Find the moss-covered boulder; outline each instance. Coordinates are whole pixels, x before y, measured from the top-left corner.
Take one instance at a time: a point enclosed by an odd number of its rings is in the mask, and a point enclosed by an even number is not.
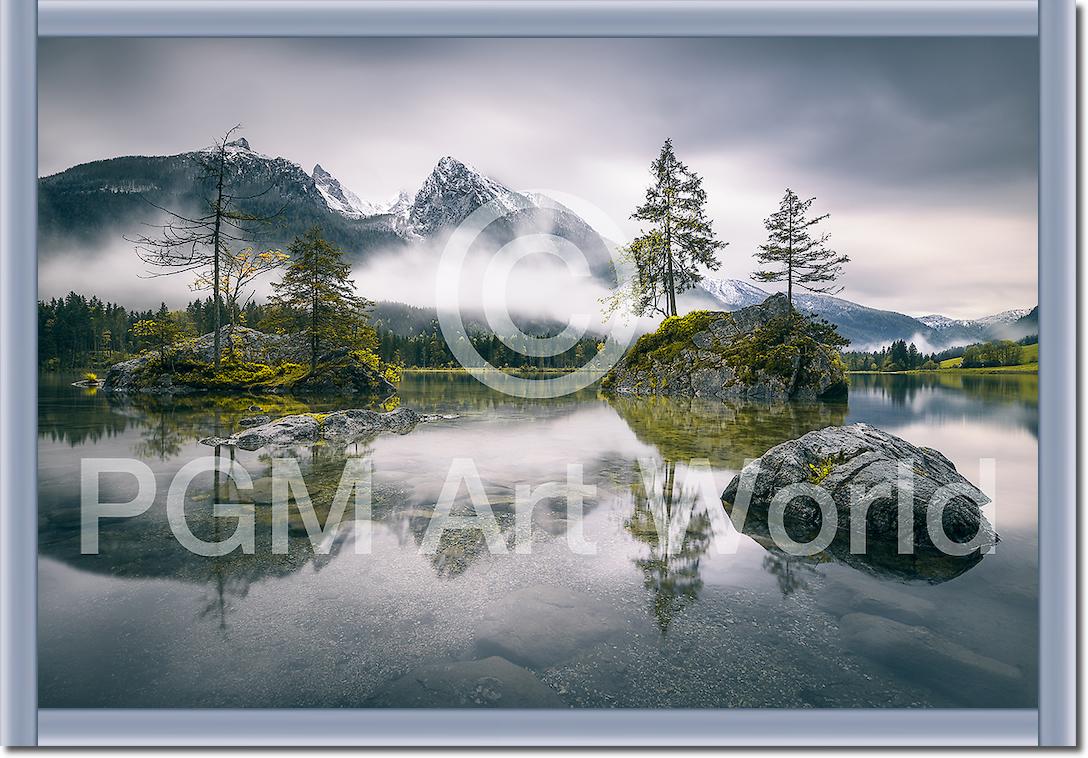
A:
[[[824,400],[844,398],[847,393],[846,368],[837,348],[845,342],[829,324],[806,318],[791,309],[785,295],[774,295],[761,304],[732,312],[699,311],[665,320],[656,332],[642,336],[616,366],[602,380],[603,391],[625,395],[658,395],[733,399],[784,400]]]
[[[218,368],[213,365],[214,334],[210,333],[171,348],[164,359],[157,352],[150,352],[111,366],[102,385],[104,390],[118,392],[136,392],[173,395],[205,391],[288,392],[303,394],[356,394],[385,398],[394,394],[397,388],[385,378],[382,365],[375,355],[340,348],[321,355],[315,370],[309,367],[309,346],[300,335],[270,334],[239,326],[227,325],[220,330],[221,364]]]
[[[857,423],[842,427],[828,427],[775,446],[743,468],[721,494],[727,510],[747,496],[750,505],[745,517],[766,524],[775,497],[796,485],[814,485],[825,492],[834,508],[837,529],[847,536],[852,528],[869,536],[867,542],[899,544],[901,496],[909,511],[905,517],[906,537],[918,548],[935,547],[932,532],[938,525],[950,542],[977,545],[969,553],[986,553],[999,539],[980,509],[991,499],[959,473],[953,463],[938,451],[917,446],[868,424]],[[823,512],[814,498],[803,492],[786,502],[782,517],[787,533],[811,539],[822,527]]]

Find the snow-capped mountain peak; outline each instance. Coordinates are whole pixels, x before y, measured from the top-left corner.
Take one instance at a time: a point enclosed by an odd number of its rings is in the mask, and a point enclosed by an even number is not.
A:
[[[381,208],[371,203],[362,200],[356,195],[342,186],[336,178],[317,164],[314,168],[312,174],[316,187],[330,209],[349,218],[360,218],[374,215],[384,212]]]
[[[941,331],[956,328],[976,329],[980,330],[1005,324],[1011,324],[1030,313],[1030,309],[1011,309],[977,319],[955,319],[938,314],[933,314],[920,317],[917,319],[934,330]]]
[[[724,306],[726,310],[732,310],[763,303],[770,294],[758,287],[742,280],[730,279],[716,279],[707,277],[702,280],[699,286]]]
[[[403,190],[396,195],[388,200],[384,207],[384,212],[397,217],[406,217],[410,211],[414,201],[414,196],[407,191]]]
[[[1003,324],[1010,324],[1028,315],[1032,309],[1020,308],[1022,309],[1012,309],[978,319],[974,322],[986,327]]]
[[[470,166],[450,156],[445,156],[437,164],[425,181],[416,195],[409,213],[410,225],[416,234],[428,235],[444,227],[454,226],[479,207],[497,200],[507,212],[534,206],[532,202],[526,197],[485,176]]]
[[[937,314],[931,314],[925,316],[919,317],[918,320],[927,326],[937,330],[941,330],[963,325],[964,321]]]

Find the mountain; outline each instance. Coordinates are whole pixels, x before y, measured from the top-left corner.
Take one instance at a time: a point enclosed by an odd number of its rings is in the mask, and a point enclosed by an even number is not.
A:
[[[415,193],[402,192],[385,204],[362,200],[319,164],[309,174],[293,161],[256,152],[244,138],[227,144],[228,178],[239,210],[257,217],[275,216],[275,221],[263,230],[261,244],[283,247],[313,225],[321,228],[328,239],[359,260],[378,250],[397,249],[419,240],[440,241],[482,205],[496,200],[505,215],[486,230],[483,242],[496,250],[520,234],[552,234],[568,240],[585,253],[592,271],[606,280],[612,276],[609,244],[576,214],[549,199],[520,194],[451,156],[443,157]],[[90,162],[38,180],[39,245],[44,256],[73,248],[115,244],[122,238],[150,232],[148,224],[162,223],[162,207],[183,214],[205,214],[210,187],[202,187],[198,160],[203,150],[169,156],[129,156]]]
[[[337,212],[349,218],[361,218],[369,216],[374,216],[387,212],[386,209],[372,203],[363,201],[356,195],[349,190],[345,189],[335,177],[322,168],[320,164],[316,164],[311,175],[315,184],[330,210]]]
[[[943,340],[958,344],[964,344],[991,339],[1016,339],[1038,333],[1038,323],[1034,326],[1035,332],[1031,331],[1030,325],[1012,326],[1031,312],[1028,308],[1016,308],[985,316],[980,319],[951,319],[946,315],[925,315],[918,319],[940,335]]]
[[[715,279],[707,277],[700,284],[700,288],[711,295],[718,304],[726,310],[731,311],[750,306],[761,304],[769,297],[770,293],[756,286],[742,280],[728,279]]]
[[[1031,335],[1038,335],[1039,331],[1038,314],[1038,305],[1014,321],[996,323],[990,327],[990,333],[997,339],[1018,340]]]
[[[936,314],[918,318],[892,311],[871,308],[840,298],[822,294],[801,293],[793,295],[795,306],[803,312],[820,317],[836,325],[840,333],[851,341],[850,350],[873,350],[899,339],[915,342],[923,352],[992,339],[1017,339],[1037,332],[1037,318],[1033,327],[1028,311],[1023,309],[1007,311],[973,321],[953,319]],[[699,285],[700,290],[711,297],[717,306],[730,311],[763,301],[770,293],[743,280],[705,278]]]
[[[126,156],[82,164],[38,180],[39,222],[39,250],[46,256],[62,250],[117,244],[122,238],[155,231],[146,225],[161,223],[162,213],[156,205],[180,213],[207,214],[208,187],[203,187],[197,161],[203,150],[168,156]],[[362,217],[351,205],[353,197],[323,170],[311,176],[295,162],[255,152],[244,138],[227,145],[228,175],[239,210],[260,217],[276,216],[274,222],[262,229],[262,244],[281,247],[313,225],[320,226],[329,240],[352,253],[360,254],[380,248],[403,246],[404,240],[387,216]]]
[[[408,215],[410,230],[420,236],[428,236],[445,229],[454,227],[480,207],[495,200],[505,212],[513,212],[536,207],[529,198],[513,191],[450,156],[442,158],[416,194]]]
[[[312,226],[319,226],[327,238],[359,261],[379,250],[399,250],[419,241],[440,244],[453,229],[484,204],[496,201],[505,214],[481,234],[480,247],[493,252],[523,234],[549,234],[570,242],[586,256],[592,272],[606,283],[614,282],[609,243],[571,209],[543,195],[517,192],[453,157],[441,158],[416,192],[402,192],[385,203],[368,202],[352,192],[318,163],[310,174],[293,161],[256,152],[244,138],[228,144],[229,177],[239,210],[257,216],[275,216],[275,222],[265,229],[262,244],[282,247]],[[157,206],[185,213],[207,214],[208,187],[201,187],[197,161],[203,150],[168,156],[129,156],[89,162],[38,180],[39,250],[44,257],[70,249],[116,244],[124,237],[150,232],[147,226],[162,219]],[[937,349],[997,338],[1016,339],[1038,331],[1036,311],[1012,310],[975,320],[957,320],[934,314],[919,319],[825,295],[801,294],[794,297],[798,308],[835,323],[856,349],[872,349],[900,338],[917,343],[920,349]],[[761,303],[771,294],[746,281],[707,278],[694,290],[682,295],[687,306],[733,310]]]

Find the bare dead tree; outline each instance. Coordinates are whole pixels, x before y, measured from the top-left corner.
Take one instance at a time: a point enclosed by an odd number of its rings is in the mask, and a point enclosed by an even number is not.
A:
[[[155,277],[196,272],[198,280],[210,282],[214,309],[214,366],[220,367],[222,314],[223,308],[222,275],[223,257],[230,248],[238,249],[258,241],[257,229],[280,215],[282,209],[269,216],[258,216],[241,211],[237,202],[256,199],[272,190],[274,184],[255,194],[241,196],[233,193],[229,156],[234,136],[242,127],[236,124],[209,148],[192,155],[197,171],[197,182],[204,197],[200,208],[190,214],[164,207],[144,198],[147,203],[164,214],[166,219],[160,224],[145,224],[154,231],[125,239],[134,243],[141,260],[150,267],[149,277]]]

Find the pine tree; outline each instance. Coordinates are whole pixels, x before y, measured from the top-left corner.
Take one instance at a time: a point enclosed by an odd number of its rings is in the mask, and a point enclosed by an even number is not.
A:
[[[676,295],[695,286],[702,278],[698,266],[717,271],[721,264],[716,253],[727,244],[717,240],[705,211],[707,196],[700,177],[676,158],[671,140],[667,138],[658,157],[651,165],[653,184],[647,189],[644,203],[636,209],[630,218],[650,223],[650,227],[627,248],[637,269],[632,308],[639,316],[657,312],[667,316],[677,314]]]
[[[754,280],[762,282],[787,282],[787,295],[791,306],[794,285],[815,293],[837,294],[841,289],[833,284],[842,275],[842,266],[850,260],[848,256],[839,254],[827,247],[829,234],[813,235],[813,227],[828,218],[830,213],[809,219],[808,214],[815,197],[802,202],[792,190],[787,189],[778,210],[765,220],[764,225],[769,234],[767,242],[759,247],[756,257],[762,264],[770,267],[751,274]]]
[[[342,251],[325,240],[320,229],[313,227],[302,236],[295,238],[288,250],[290,261],[281,280],[273,284],[274,294],[270,300],[278,325],[292,325],[308,338],[311,370],[316,369],[319,356],[325,351],[335,347],[370,347],[374,334],[367,322],[366,309],[373,303],[355,294],[353,282],[349,279],[351,268]]]
[[[160,365],[165,368],[169,352],[184,338],[191,335],[191,329],[185,314],[173,314],[163,302],[158,310],[152,317],[137,321],[132,328],[132,333],[145,348],[157,351]]]
[[[148,225],[157,231],[125,239],[134,243],[141,260],[153,268],[152,277],[191,272],[198,273],[198,287],[212,290],[213,342],[214,365],[218,369],[221,358],[221,328],[225,309],[223,285],[223,260],[231,244],[240,246],[258,239],[257,229],[279,215],[261,217],[240,211],[237,207],[237,200],[256,197],[272,189],[268,187],[262,192],[247,198],[236,197],[232,185],[239,178],[229,159],[232,138],[241,126],[235,126],[214,142],[212,148],[193,154],[197,183],[204,195],[203,207],[192,213],[177,211],[146,201],[164,217],[161,222]]]

